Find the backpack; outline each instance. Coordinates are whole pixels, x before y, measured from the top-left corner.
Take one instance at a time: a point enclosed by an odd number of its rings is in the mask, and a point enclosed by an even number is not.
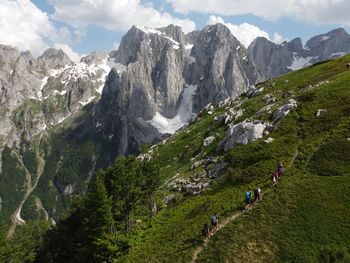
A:
[[[211,221],[211,222],[215,224],[217,219],[217,217],[216,216],[212,216]]]

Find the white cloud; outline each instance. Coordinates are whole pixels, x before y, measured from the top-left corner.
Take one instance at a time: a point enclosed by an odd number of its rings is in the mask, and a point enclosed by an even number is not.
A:
[[[10,1],[6,0],[4,1],[0,1],[0,29],[1,43],[8,45],[15,46],[21,50],[30,50],[35,56],[40,54],[45,49],[49,46],[43,41],[43,37],[46,37],[52,34],[54,30],[47,15],[39,10],[38,8],[28,0],[24,0]]]
[[[192,11],[203,13],[215,13],[221,15],[228,15],[251,14],[267,19],[272,20],[285,16],[313,22],[317,24],[341,24],[350,25],[350,7],[349,0],[290,0],[286,1],[276,0],[216,0],[217,1],[209,0],[165,0],[169,3],[171,3],[176,11],[185,14]]]
[[[195,24],[192,20],[186,19],[181,19],[171,16],[169,13],[157,11],[150,2],[144,4],[139,0],[120,0],[116,1],[104,0],[50,0],[50,3],[55,7],[55,12],[52,16],[53,19],[67,23],[77,28],[84,28],[92,24],[100,26],[110,30],[119,30],[126,31],[133,25],[141,25],[149,27],[160,27],[172,24],[181,26],[186,33],[195,29]]]
[[[282,37],[279,33],[275,32],[272,40],[274,43],[279,44],[285,41],[288,41],[288,39]]]
[[[49,48],[49,44],[43,39],[49,39],[56,48],[61,48],[70,56],[72,60],[77,59],[77,54],[67,45],[74,42],[72,39],[72,35],[68,28],[65,27],[57,28],[53,25],[48,15],[39,9],[29,0],[2,0],[0,3],[0,43],[17,47],[19,50],[24,51],[28,50],[35,56],[41,55],[45,49]],[[79,37],[79,32],[74,33]]]
[[[251,24],[245,23],[239,25],[235,25],[230,23],[225,23],[225,21],[220,17],[214,16],[210,16],[209,21],[208,19],[207,24],[211,25],[212,24],[221,23],[228,27],[233,35],[246,47],[250,46],[249,45],[255,38],[260,37],[264,37],[268,39],[269,39],[269,37],[268,33]]]

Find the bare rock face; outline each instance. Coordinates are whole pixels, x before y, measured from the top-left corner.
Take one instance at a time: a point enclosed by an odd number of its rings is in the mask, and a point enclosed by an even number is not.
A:
[[[284,42],[281,44],[279,46],[263,37],[258,37],[251,43],[248,49],[249,53],[260,70],[265,78],[267,79],[281,75],[291,71],[289,67],[293,62],[294,58],[293,54],[301,54],[303,51],[302,43],[300,38],[296,38],[290,42]]]
[[[253,85],[260,80],[260,75],[255,65],[251,59],[243,45],[231,34],[228,28],[221,24],[207,26],[201,31],[195,44],[192,49],[190,55],[193,59],[194,63],[189,64],[188,68],[185,74],[187,82],[197,86],[197,92],[194,98],[194,110],[199,111],[209,103],[216,103],[229,97],[237,96],[246,91]]]
[[[273,78],[286,73],[290,71],[302,68],[324,60],[333,59],[344,55],[350,53],[350,35],[342,28],[338,28],[327,33],[315,36],[306,42],[305,47],[302,46],[301,39],[297,38],[289,42],[284,42],[278,45],[262,37],[255,39],[250,45],[248,49],[249,53],[263,75],[265,79]]]
[[[305,47],[308,51],[306,56],[313,57],[312,63],[329,59],[333,59],[344,55],[350,53],[350,36],[343,28],[339,28],[331,31],[325,34],[318,35],[314,37],[307,41]]]
[[[194,111],[198,112],[209,103],[216,103],[226,98],[240,95],[260,78],[258,71],[244,48],[225,26],[218,24],[213,26],[209,26],[198,32],[185,36],[180,27],[171,25],[164,28],[153,29],[134,26],[123,38],[117,52],[113,54],[114,63],[123,67],[123,70],[110,71],[101,99],[96,105],[92,112],[94,122],[100,129],[104,138],[113,142],[122,150],[117,153],[121,155],[143,143],[153,143],[163,138],[167,129],[160,129],[158,124],[165,123],[165,126],[171,126],[178,121],[182,125],[187,124]]]

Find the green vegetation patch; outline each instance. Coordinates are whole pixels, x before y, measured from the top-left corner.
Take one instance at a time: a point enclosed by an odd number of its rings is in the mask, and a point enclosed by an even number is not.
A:
[[[2,172],[0,178],[0,186],[1,208],[0,219],[7,223],[10,223],[10,218],[19,204],[24,194],[25,190],[25,184],[26,180],[25,175],[23,168],[17,158],[13,155],[8,147],[5,147],[2,154]]]

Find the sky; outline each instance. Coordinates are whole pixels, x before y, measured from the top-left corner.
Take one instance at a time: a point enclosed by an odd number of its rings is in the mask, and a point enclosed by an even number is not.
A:
[[[137,25],[155,28],[173,24],[181,26],[185,33],[202,28],[209,24],[222,23],[226,25],[237,39],[246,47],[258,36],[263,36],[276,43],[288,41],[301,36],[303,44],[314,35],[325,33],[335,28],[342,27],[350,33],[350,0],[0,0],[0,44],[12,45],[23,51],[29,50],[36,57],[42,54],[44,50],[50,47],[61,48],[74,61],[78,61],[82,56],[97,50],[109,51],[117,49],[122,37],[133,25]]]

